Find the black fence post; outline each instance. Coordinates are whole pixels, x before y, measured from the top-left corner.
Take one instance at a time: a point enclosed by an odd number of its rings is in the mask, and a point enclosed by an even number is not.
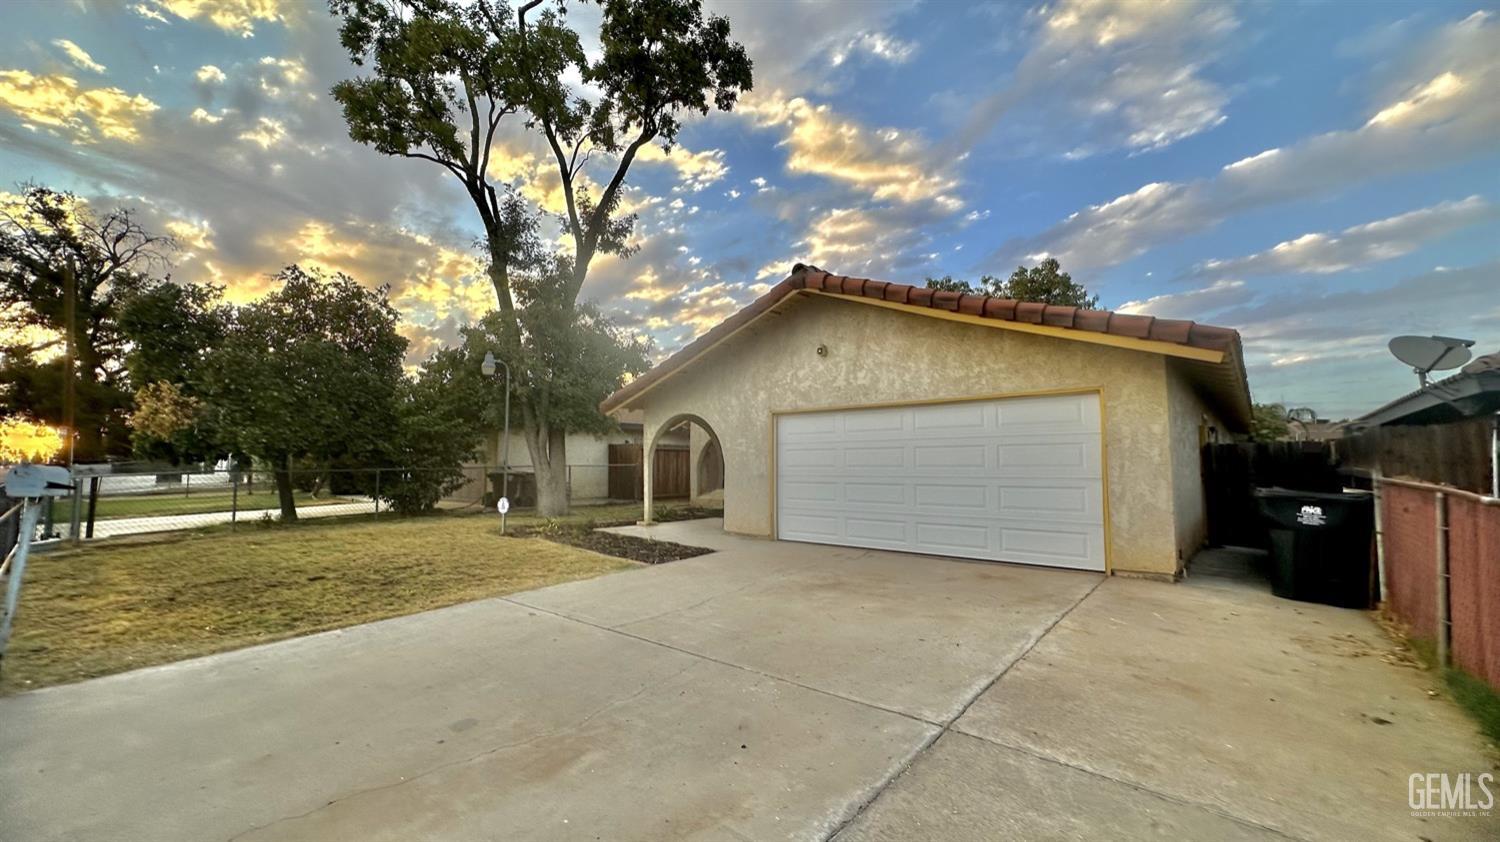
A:
[[[97,504],[101,489],[102,477],[97,475],[90,477],[90,486],[85,537],[92,540],[94,534]]]

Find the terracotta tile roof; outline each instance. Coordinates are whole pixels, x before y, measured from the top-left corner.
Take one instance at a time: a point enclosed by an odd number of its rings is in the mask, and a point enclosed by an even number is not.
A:
[[[790,289],[805,289],[880,299],[891,302],[927,307],[996,319],[1112,334],[1127,337],[1160,341],[1220,351],[1229,349],[1239,337],[1233,329],[1187,321],[1014,300],[985,295],[945,291],[916,286],[835,275],[799,264],[791,276],[778,287],[790,285]],[[778,292],[774,289],[760,300]],[[746,309],[756,308],[759,300]]]
[[[606,413],[668,376],[729,335],[733,333],[799,290],[806,290],[884,300],[888,302],[950,311],[984,318],[1025,323],[1170,343],[1231,354],[1239,345],[1239,334],[1233,329],[1187,321],[1014,300],[985,295],[944,291],[918,286],[831,274],[815,267],[797,264],[788,278],[604,400],[600,409]]]

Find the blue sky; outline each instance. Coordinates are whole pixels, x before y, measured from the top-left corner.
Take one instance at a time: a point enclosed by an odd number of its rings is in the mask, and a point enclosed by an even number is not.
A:
[[[746,303],[802,260],[841,273],[912,282],[943,274],[974,278],[1054,255],[1108,307],[1222,324],[1242,330],[1255,398],[1312,407],[1333,418],[1362,413],[1413,386],[1413,378],[1383,348],[1395,333],[1439,333],[1477,339],[1479,352],[1500,350],[1500,23],[1490,3],[1156,3],[1067,1],[1043,4],[712,2],[756,61],[755,88],[733,113],[690,119],[671,155],[654,155],[633,167],[626,204],[639,215],[634,258],[598,260],[584,293],[668,352]],[[74,190],[96,204],[125,204],[179,240],[174,278],[221,282],[236,301],[265,291],[267,274],[293,261],[347,271],[368,285],[387,284],[408,321],[414,359],[457,336],[457,327],[491,305],[476,259],[472,212],[441,170],[420,162],[384,158],[349,141],[327,88],[353,74],[322,3],[293,0],[126,0],[88,3],[11,0],[2,13],[8,33],[0,58],[0,190],[28,180]],[[546,210],[557,202],[539,142],[518,126],[503,137],[494,175]],[[598,8],[571,4],[570,18],[591,45]]]

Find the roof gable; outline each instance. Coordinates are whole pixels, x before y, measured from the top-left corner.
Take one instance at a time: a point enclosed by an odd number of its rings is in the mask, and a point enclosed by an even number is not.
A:
[[[623,406],[765,314],[792,295],[805,294],[836,296],[925,316],[949,319],[1185,358],[1194,365],[1219,370],[1216,380],[1232,382],[1233,387],[1221,394],[1229,422],[1248,421],[1250,404],[1240,352],[1239,334],[1232,329],[1188,321],[1013,300],[993,296],[945,291],[904,284],[836,275],[799,263],[788,278],[601,402],[601,407],[606,414]]]

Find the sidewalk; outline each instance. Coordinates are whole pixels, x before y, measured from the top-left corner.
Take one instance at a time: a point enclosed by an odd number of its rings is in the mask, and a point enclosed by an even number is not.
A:
[[[240,509],[237,514],[227,511],[146,517],[99,520],[95,522],[94,539],[147,533],[193,529],[228,523],[233,519],[239,523],[255,523],[267,515],[278,518],[281,511],[277,508]],[[374,513],[374,501],[367,498],[363,500],[356,499],[348,503],[298,507],[298,519],[304,519]]]

